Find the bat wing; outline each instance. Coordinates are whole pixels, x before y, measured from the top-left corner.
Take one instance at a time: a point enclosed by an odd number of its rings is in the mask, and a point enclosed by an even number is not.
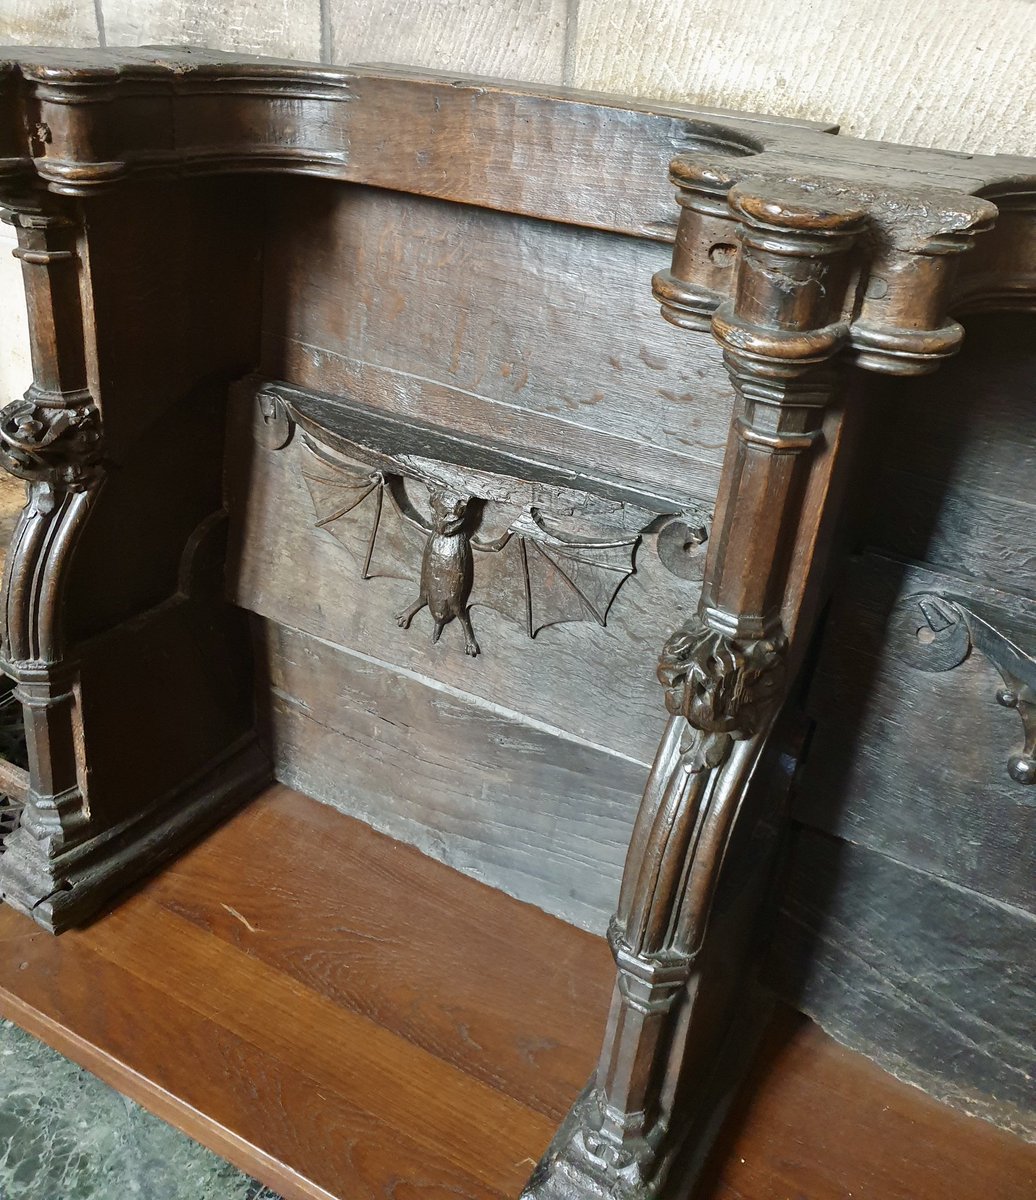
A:
[[[623,582],[634,570],[634,554],[639,537],[605,541],[576,538],[558,531],[551,531],[540,516],[525,512],[505,537],[485,546],[473,541],[474,548],[482,551],[475,563],[475,589],[470,603],[490,606],[523,626],[531,638],[548,625],[571,621],[592,621],[604,627],[610,606]]]
[[[364,580],[380,576],[409,579],[419,579],[421,558],[426,533],[397,481],[378,470],[365,471],[360,464],[345,464],[322,452],[321,448],[307,439],[307,453],[302,473],[311,497],[316,518],[315,527],[325,529],[351,554]]]

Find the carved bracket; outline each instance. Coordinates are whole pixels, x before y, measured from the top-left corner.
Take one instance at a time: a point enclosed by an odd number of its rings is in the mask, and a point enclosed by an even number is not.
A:
[[[982,653],[999,672],[1004,684],[995,694],[997,703],[1018,713],[1023,725],[1024,741],[1022,750],[1008,759],[1008,773],[1018,784],[1036,784],[1036,658],[1022,650],[1016,643],[957,598],[931,593],[920,593],[903,599],[895,616],[898,649],[901,657],[910,665],[923,671],[940,672],[951,670],[965,661],[974,648]]]
[[[302,474],[313,503],[315,523],[351,551],[362,578],[413,578],[419,589],[412,603],[394,618],[403,629],[427,608],[433,622],[433,643],[453,620],[461,626],[467,655],[481,652],[470,617],[473,606],[488,606],[522,626],[531,639],[547,626],[570,622],[592,622],[604,627],[618,590],[634,570],[634,557],[643,531],[667,515],[659,558],[679,578],[699,578],[709,515],[706,506],[679,507],[607,482],[591,491],[588,479],[541,463],[533,464],[502,449],[486,450],[473,466],[470,445],[455,455],[449,435],[399,423],[343,400],[331,402],[283,385],[267,385],[257,393],[256,438],[266,450],[282,450],[294,441],[296,426],[302,427]]]
[[[98,481],[102,471],[99,414],[88,393],[50,395],[35,387],[30,387],[23,398],[8,405],[0,413],[0,466],[17,477],[30,482],[62,486],[73,492],[84,491]]]
[[[737,639],[716,630],[696,615],[669,637],[663,649],[657,671],[669,713],[686,718],[690,729],[701,736],[687,738],[684,756],[685,768],[694,772],[718,766],[726,759],[734,739],[747,737],[759,730],[780,701],[784,688],[784,658],[787,644],[783,634],[757,639]]]
[[[761,246],[753,231],[761,222],[772,242],[773,214],[753,202],[756,197],[799,191],[801,213],[812,209],[815,234],[825,232],[822,204],[811,202],[811,197],[855,210],[867,229],[867,237],[858,239],[853,267],[825,283],[826,296],[834,299],[838,320],[829,328],[810,331],[820,346],[829,339],[845,344],[848,357],[865,369],[897,375],[926,374],[959,350],[964,329],[948,315],[958,259],[973,246],[975,236],[991,229],[998,211],[988,199],[942,189],[922,189],[911,183],[887,191],[837,177],[791,171],[786,157],[761,154],[736,159],[694,152],[673,159],[670,178],[677,188],[681,213],[672,266],[654,276],[654,291],[667,321],[684,328],[713,331],[724,342],[729,322],[724,315],[739,294],[738,267]],[[784,288],[802,293],[810,281],[785,272]],[[770,337],[772,350],[780,334]]]

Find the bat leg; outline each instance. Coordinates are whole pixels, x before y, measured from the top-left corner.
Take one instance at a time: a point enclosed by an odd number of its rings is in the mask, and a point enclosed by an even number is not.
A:
[[[426,606],[427,602],[422,595],[408,608],[397,615],[396,622],[401,628],[408,629],[415,615],[419,612]]]
[[[469,610],[465,610],[459,617],[462,626],[465,642],[465,648],[466,654],[473,657],[479,654],[480,648],[476,639],[472,625]]]

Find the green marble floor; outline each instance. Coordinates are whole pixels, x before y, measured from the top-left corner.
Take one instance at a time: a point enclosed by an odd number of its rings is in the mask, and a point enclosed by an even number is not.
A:
[[[273,1193],[8,1022],[0,1020],[0,1200],[279,1200]]]

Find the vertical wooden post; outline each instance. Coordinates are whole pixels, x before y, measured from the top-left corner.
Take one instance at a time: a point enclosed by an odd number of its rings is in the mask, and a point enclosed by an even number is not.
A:
[[[670,716],[639,810],[610,937],[618,974],[600,1064],[594,1082],[535,1175],[527,1194],[539,1197],[646,1197],[656,1193],[685,1131],[675,1107],[694,992],[687,985],[709,923],[717,880],[739,811],[785,693],[788,641],[783,620],[788,579],[814,449],[839,378],[829,364],[847,342],[849,327],[842,311],[851,278],[851,251],[864,223],[864,212],[852,203],[790,185],[780,189],[750,181],[731,190],[727,205],[737,223],[737,256],[733,298],[714,305],[711,328],[722,349],[736,397],[699,610],[665,642],[658,670]],[[667,275],[663,299],[679,294],[678,324],[687,325],[687,298]],[[684,205],[683,221],[701,223],[700,206]]]
[[[0,466],[27,482],[27,499],[9,548],[4,577],[2,648],[3,670],[16,681],[15,694],[24,709],[29,767],[29,790],[19,829],[7,839],[2,887],[5,900],[27,909],[60,883],[52,868],[54,856],[75,846],[89,830],[82,764],[76,664],[66,657],[62,626],[62,597],[72,555],[103,476],[98,414],[87,385],[79,252],[79,229],[73,204],[56,202],[40,192],[6,199],[9,221],[17,230],[28,308],[34,381],[24,396],[0,410]]]

